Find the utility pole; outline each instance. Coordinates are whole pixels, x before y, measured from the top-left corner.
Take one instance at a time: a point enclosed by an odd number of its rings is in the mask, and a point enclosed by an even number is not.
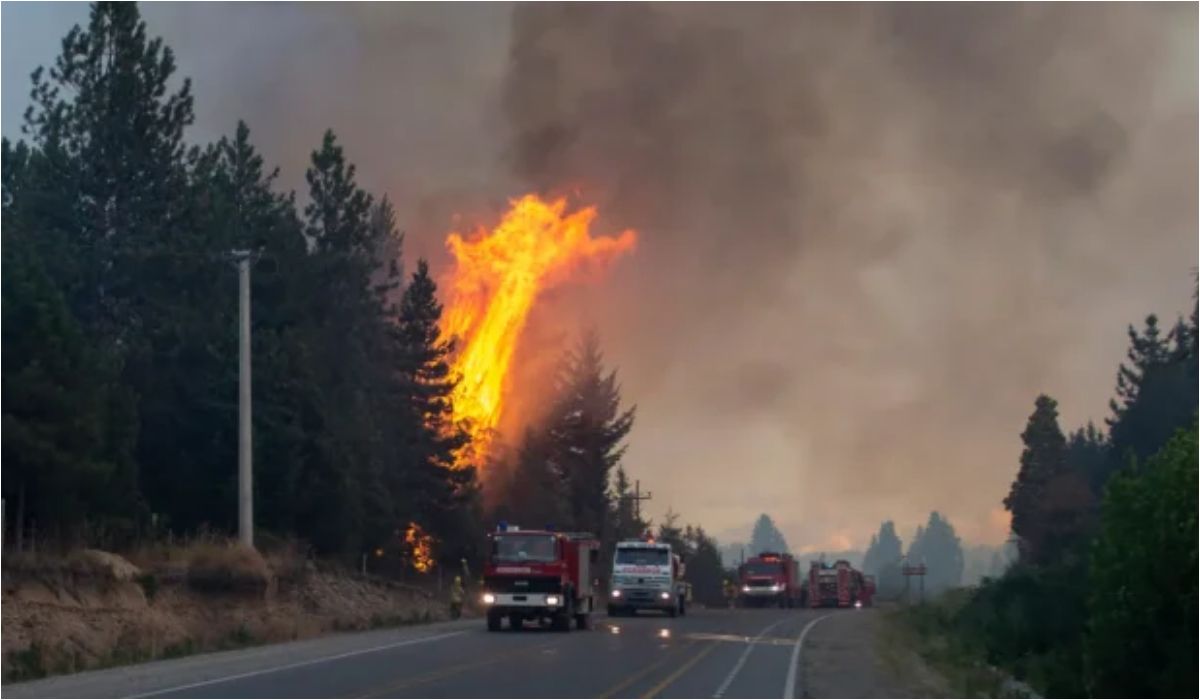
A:
[[[239,281],[239,399],[238,486],[239,541],[243,546],[254,548],[253,519],[251,367],[250,272],[252,253],[248,250],[238,250],[232,254],[238,265]]]
[[[635,481],[635,482],[635,489],[633,494],[629,498],[634,501],[635,515],[635,520],[640,523],[641,522],[640,513],[640,503],[644,500],[652,500],[652,493],[648,492],[643,494],[640,490],[640,480]]]

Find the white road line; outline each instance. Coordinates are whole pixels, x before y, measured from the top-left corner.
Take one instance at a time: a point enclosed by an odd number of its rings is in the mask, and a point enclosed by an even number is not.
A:
[[[379,646],[347,652],[330,656],[263,669],[151,691],[143,694],[128,696],[130,698],[147,698],[215,684],[283,671],[391,649],[444,639],[464,634],[465,630],[406,640]]]
[[[774,628],[786,622],[793,620],[795,617],[788,617],[777,621],[766,627],[755,637],[750,641],[735,665],[711,697],[716,698],[722,698],[746,662],[749,656],[756,646],[758,641]]]
[[[796,698],[795,694],[798,674],[798,666],[800,655],[806,636],[816,623],[835,614],[836,613],[828,613],[810,621],[803,629],[797,639],[793,648],[785,684],[783,697],[787,699]]]

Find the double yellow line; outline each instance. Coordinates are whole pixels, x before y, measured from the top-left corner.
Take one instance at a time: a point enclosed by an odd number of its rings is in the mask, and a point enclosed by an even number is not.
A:
[[[685,656],[691,650],[698,645],[695,641],[685,646],[680,653],[670,653],[606,690],[597,697],[602,698],[611,698],[646,678],[665,665],[681,656]],[[644,699],[654,698],[678,679],[694,666],[717,646],[717,642],[713,641],[685,661],[671,673],[643,693],[640,697]]]

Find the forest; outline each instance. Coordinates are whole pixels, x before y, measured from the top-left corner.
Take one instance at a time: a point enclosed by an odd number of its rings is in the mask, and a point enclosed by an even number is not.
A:
[[[636,413],[622,404],[616,371],[606,366],[597,334],[575,328],[579,341],[562,357],[542,415],[513,446],[478,465],[458,461],[470,427],[452,418],[454,341],[441,333],[444,298],[426,260],[406,260],[400,218],[388,199],[360,188],[354,166],[332,129],[313,148],[305,175],[307,192],[284,192],[243,122],[215,143],[196,144],[188,136],[195,108],[191,82],[179,76],[171,48],[149,35],[135,3],[96,3],[85,26],[70,31],[53,66],[35,71],[20,140],[3,142],[3,495],[6,505],[6,538],[19,549],[85,546],[122,550],[140,542],[210,533],[225,537],[237,531],[238,297],[236,254],[250,252],[256,544],[301,541],[312,556],[353,563],[370,551],[378,569],[412,567],[420,542],[431,543],[435,561],[456,568],[462,559],[478,564],[485,531],[499,517],[598,533],[605,541],[642,534],[650,524],[636,517],[621,459]],[[678,526],[672,514],[661,530],[703,558],[713,544],[700,528]],[[495,471],[486,502],[481,477],[484,468]]]

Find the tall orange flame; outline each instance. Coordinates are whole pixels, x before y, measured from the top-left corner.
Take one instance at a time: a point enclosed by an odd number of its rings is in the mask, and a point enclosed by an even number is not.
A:
[[[531,193],[513,201],[498,225],[489,232],[480,229],[469,239],[458,233],[450,233],[446,243],[456,262],[449,276],[449,301],[443,324],[443,338],[456,338],[459,344],[452,368],[459,379],[453,398],[454,420],[466,422],[472,441],[459,463],[482,463],[502,414],[507,377],[517,343],[538,293],[565,280],[581,265],[588,262],[604,263],[635,247],[636,233],[628,229],[616,237],[591,237],[588,230],[597,213],[592,206],[568,214],[566,199],[546,201]]]

